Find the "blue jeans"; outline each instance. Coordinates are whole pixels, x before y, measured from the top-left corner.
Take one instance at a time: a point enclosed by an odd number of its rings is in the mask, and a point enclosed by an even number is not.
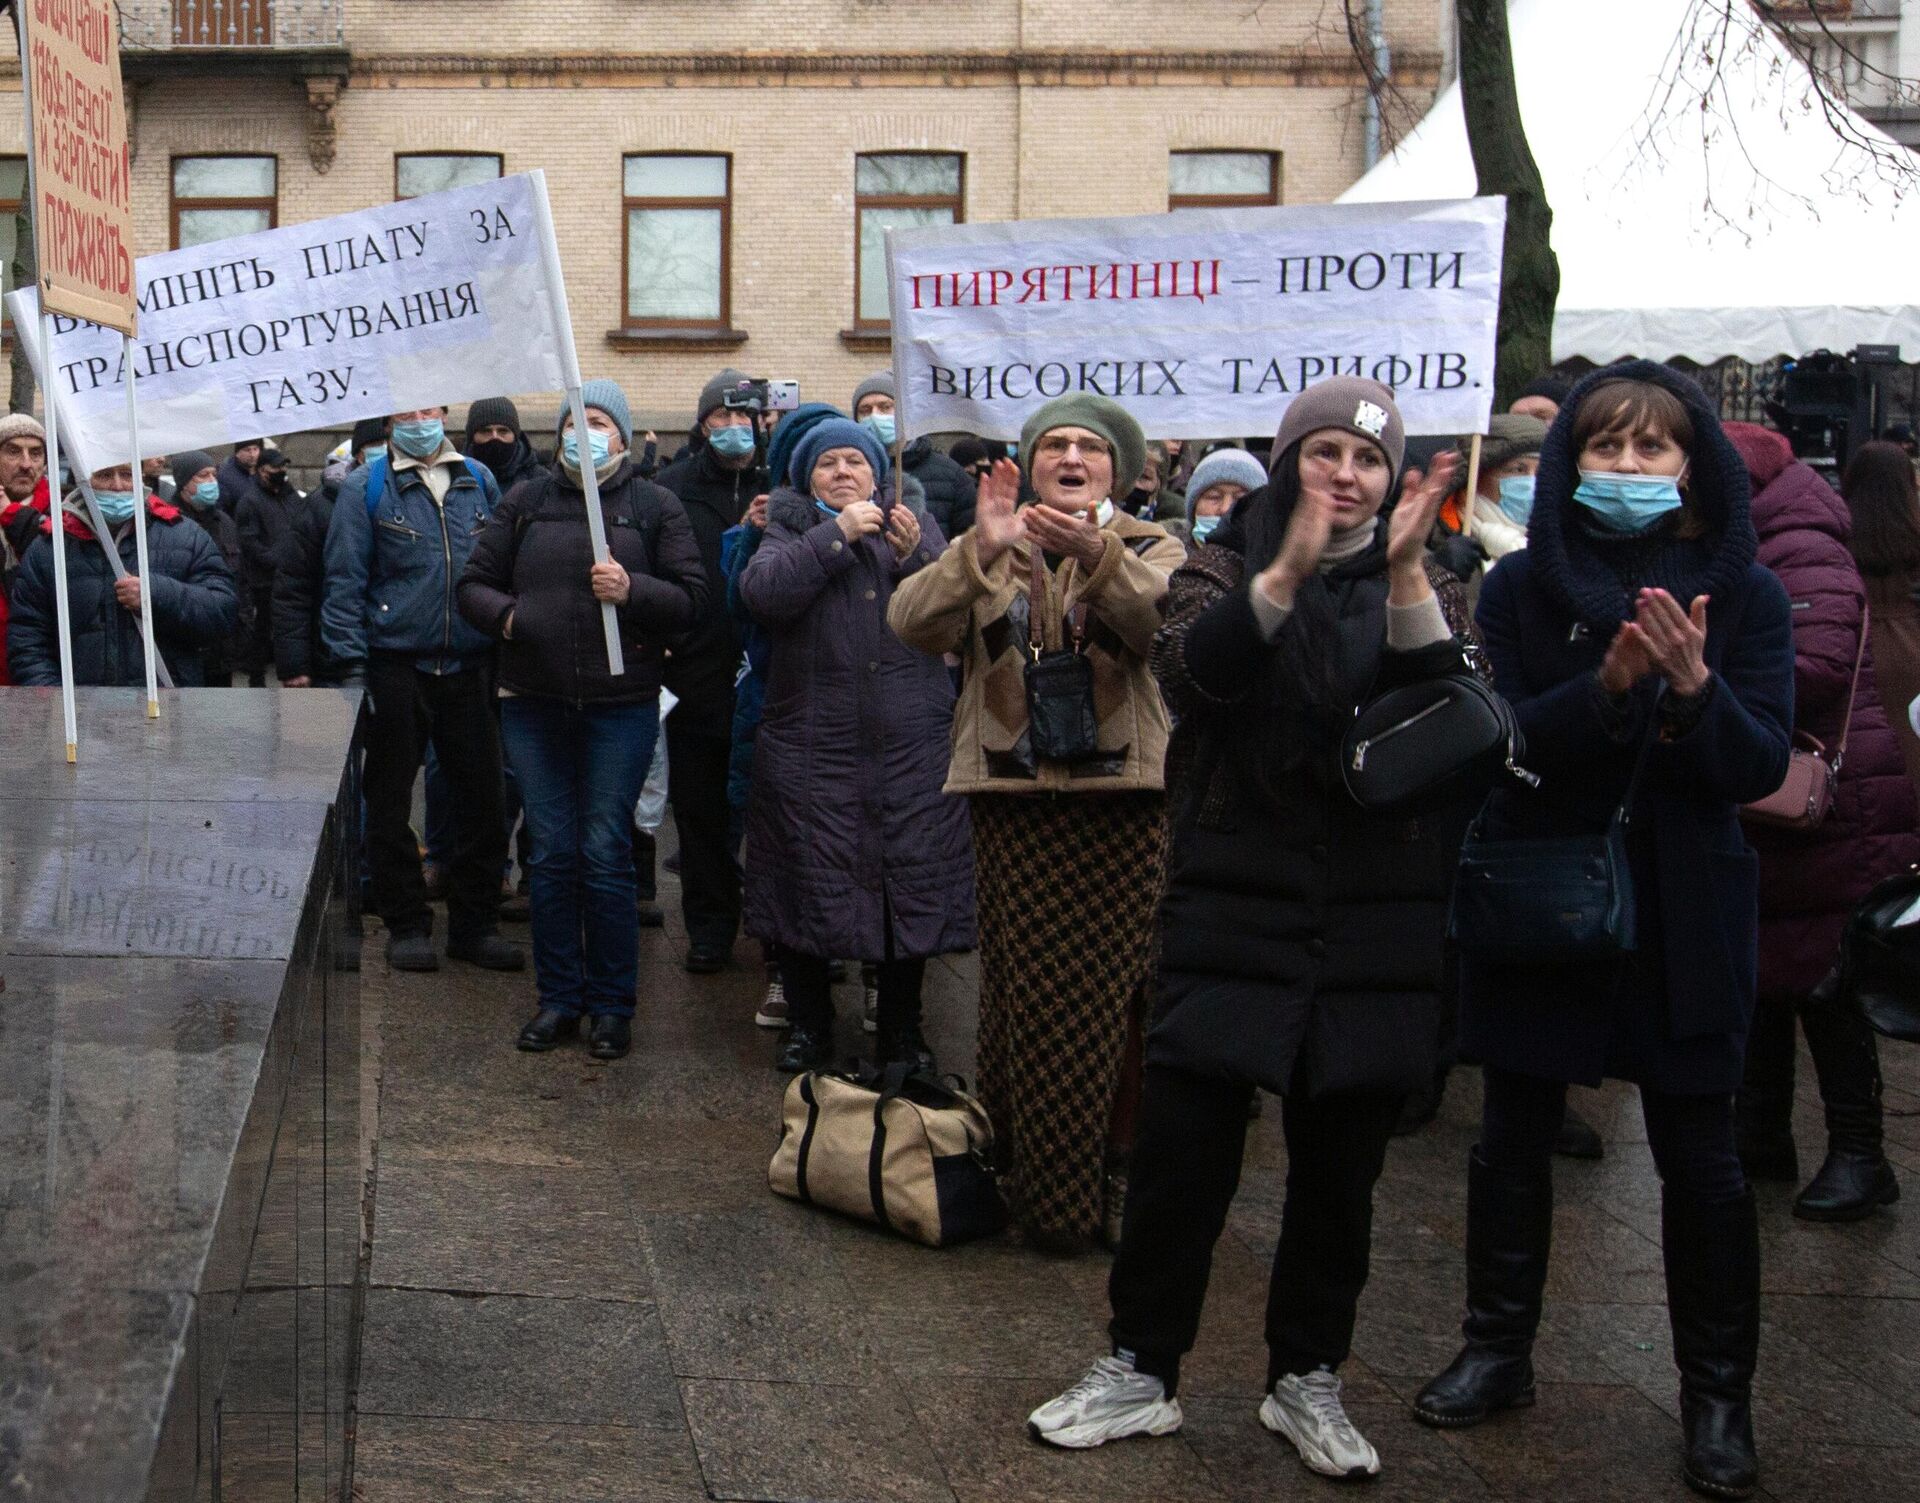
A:
[[[659,728],[657,703],[582,707],[547,697],[517,696],[501,701],[502,738],[518,775],[531,842],[531,932],[540,1006],[568,1012],[631,1017],[634,1012],[638,965],[638,932],[632,850],[632,814],[650,765]]]

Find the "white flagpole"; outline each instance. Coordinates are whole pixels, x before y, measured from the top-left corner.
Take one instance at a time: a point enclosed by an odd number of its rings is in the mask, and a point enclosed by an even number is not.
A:
[[[142,630],[148,719],[157,719],[160,713],[156,682],[156,651],[151,603],[146,491],[142,468],[133,365],[134,346],[132,335],[123,335],[123,381],[125,392],[130,453],[130,464],[135,496],[135,530],[137,567],[140,583],[140,615]],[[110,538],[102,536],[102,546],[107,548]]]
[[[582,382],[565,291],[562,269],[543,173],[536,169],[534,201],[538,219],[551,316],[559,343],[568,404],[582,458],[581,475],[594,562],[607,563],[609,555],[597,476],[591,458],[582,393]],[[625,670],[616,607],[602,601],[602,616],[610,674],[621,677]]]
[[[69,764],[77,763],[77,718],[73,674],[73,656],[65,543],[64,499],[60,489],[57,414],[59,404],[54,398],[52,382],[43,375],[42,380],[50,508],[49,512],[55,575],[55,591],[66,759]],[[41,316],[41,343],[44,369],[51,371],[52,316],[44,311]]]

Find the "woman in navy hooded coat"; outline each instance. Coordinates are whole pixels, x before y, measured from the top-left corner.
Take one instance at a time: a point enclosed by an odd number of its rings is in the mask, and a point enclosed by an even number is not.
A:
[[[1483,816],[1488,838],[1526,840],[1601,833],[1624,797],[1642,746],[1648,758],[1627,834],[1639,945],[1616,966],[1501,967],[1462,955],[1461,1047],[1486,1067],[1482,1133],[1469,1161],[1467,1345],[1415,1401],[1420,1419],[1460,1427],[1534,1399],[1531,1346],[1541,1307],[1551,1228],[1551,1152],[1569,1084],[1622,1078],[1639,1084],[1651,1152],[1662,1181],[1663,1245],[1690,1486],[1717,1496],[1745,1496],[1757,1478],[1748,1399],[1758,1337],[1758,1240],[1754,1204],[1735,1149],[1734,1105],[1755,998],[1758,862],[1739,825],[1738,808],[1777,789],[1787,772],[1795,664],[1788,597],[1776,577],[1757,562],[1747,471],[1697,384],[1664,366],[1632,361],[1594,373],[1575,388],[1542,447],[1527,548],[1508,555],[1488,577],[1476,614],[1500,691],[1513,704],[1540,787],[1497,791]]]

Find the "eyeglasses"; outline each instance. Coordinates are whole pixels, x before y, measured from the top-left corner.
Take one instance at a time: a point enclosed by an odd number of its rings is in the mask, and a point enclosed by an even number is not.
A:
[[[1111,456],[1112,449],[1103,439],[1095,437],[1071,438],[1056,434],[1043,437],[1037,445],[1037,452],[1051,456],[1065,456],[1070,449],[1077,447],[1083,456]]]

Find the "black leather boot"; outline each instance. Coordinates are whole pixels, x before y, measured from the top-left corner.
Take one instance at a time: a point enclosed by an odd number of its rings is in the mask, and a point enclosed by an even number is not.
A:
[[[1530,1353],[1539,1318],[1551,1238],[1552,1189],[1550,1176],[1525,1177],[1488,1165],[1477,1146],[1470,1155],[1467,1244],[1468,1292],[1464,1347],[1447,1369],[1427,1384],[1414,1402],[1415,1417],[1428,1425],[1458,1429],[1477,1424],[1499,1410],[1534,1404],[1535,1388]]]
[[[1796,1199],[1793,1214],[1809,1221],[1839,1222],[1862,1219],[1899,1198],[1899,1184],[1883,1153],[1881,1081],[1875,1036],[1858,1008],[1839,998],[1816,997],[1803,1009],[1803,1024],[1818,1076],[1829,1140],[1827,1157],[1821,1169]]]
[[[1796,1182],[1800,1176],[1792,1127],[1796,1037],[1795,1010],[1787,998],[1761,995],[1748,1036],[1744,1078],[1736,1099],[1736,1138],[1738,1154],[1749,1181]]]
[[[605,1014],[592,1018],[589,1034],[589,1054],[594,1059],[612,1061],[623,1057],[629,1052],[631,1044],[631,1020],[624,1016]]]
[[[830,1062],[833,1044],[831,1029],[819,1029],[795,1023],[776,1056],[775,1069],[785,1073],[798,1073],[822,1069]]]
[[[1675,1359],[1680,1374],[1685,1480],[1694,1490],[1713,1497],[1746,1498],[1757,1485],[1758,1466],[1752,1430],[1750,1397],[1759,1333],[1759,1251],[1755,1205],[1751,1189],[1731,1201],[1705,1202],[1665,1188],[1662,1199],[1662,1240]]]
[[[524,1025],[518,1036],[517,1047],[525,1052],[549,1052],[558,1046],[560,1042],[577,1037],[580,1026],[580,1018],[578,1014],[555,1008],[541,1008],[535,1016]]]

